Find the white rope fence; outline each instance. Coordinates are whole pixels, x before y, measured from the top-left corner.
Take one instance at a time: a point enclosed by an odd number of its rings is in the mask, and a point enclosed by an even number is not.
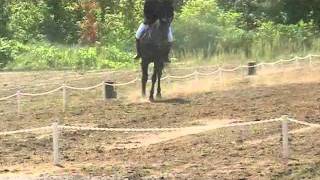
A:
[[[11,135],[25,133],[37,132],[38,131],[50,130],[53,129],[49,126],[46,127],[36,128],[29,129],[25,129],[13,131],[0,132],[0,136]]]
[[[32,97],[49,95],[62,90],[63,104],[63,110],[65,113],[67,106],[67,91],[68,89],[72,90],[85,91],[103,87],[102,88],[103,101],[105,98],[106,92],[105,87],[107,85],[115,87],[125,86],[129,85],[134,84],[141,79],[137,77],[129,82],[121,83],[110,84],[104,81],[96,85],[88,87],[76,87],[64,84],[61,86],[49,91],[41,93],[25,93],[20,90],[13,94],[6,97],[0,98],[0,101],[5,101],[10,99],[16,97],[17,103],[17,112],[19,115],[22,111],[21,106],[21,100],[23,96],[30,96]],[[240,69],[257,67],[267,65],[274,65],[279,64],[285,62],[290,62],[308,59],[311,67],[312,65],[312,57],[320,57],[320,55],[307,55],[309,56],[303,57],[297,56],[293,58],[285,60],[286,59],[281,59],[275,62],[266,63],[264,62],[252,66],[246,65],[241,65],[237,67],[231,69],[227,69],[222,67],[219,67],[214,71],[206,73],[195,71],[189,74],[181,76],[169,75],[162,78],[162,80],[166,80],[170,81],[170,79],[175,79],[177,80],[182,79],[186,79],[192,77],[198,80],[200,77],[216,75],[217,74],[220,82],[224,83],[223,80],[223,72],[234,72]]]
[[[104,128],[88,127],[70,126],[58,125],[58,123],[53,123],[52,126],[48,126],[44,127],[29,129],[18,130],[14,131],[0,132],[0,136],[5,136],[26,133],[41,132],[46,131],[44,132],[52,131],[53,157],[53,165],[60,165],[59,150],[59,136],[62,130],[69,131],[82,131],[115,132],[161,132],[176,131],[191,130],[193,129],[198,130],[203,128],[205,130],[212,130],[205,126],[182,127],[180,128]],[[289,132],[288,123],[291,122],[307,126],[314,128],[320,128],[320,124],[314,124],[296,120],[288,117],[289,116],[282,116],[281,118],[259,121],[255,121],[240,123],[231,124],[216,126],[214,129],[228,128],[233,127],[247,126],[260,124],[264,124],[278,122],[282,123],[282,156],[285,164],[289,163],[288,162],[289,156]]]

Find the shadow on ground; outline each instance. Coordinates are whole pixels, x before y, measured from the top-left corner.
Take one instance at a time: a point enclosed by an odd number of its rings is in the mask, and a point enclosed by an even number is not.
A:
[[[160,103],[175,104],[189,104],[191,101],[185,99],[179,98],[172,98],[168,99],[162,99],[154,100],[154,103]]]

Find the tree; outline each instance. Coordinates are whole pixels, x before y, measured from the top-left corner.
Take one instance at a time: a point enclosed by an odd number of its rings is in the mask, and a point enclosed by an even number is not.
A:
[[[8,1],[6,0],[0,0],[0,22],[1,26],[0,31],[0,38],[3,37],[9,36],[8,35],[8,26],[9,18]]]
[[[80,28],[78,23],[82,20],[84,14],[81,8],[79,0],[44,0],[47,6],[47,10],[45,16],[45,20],[43,24],[44,27],[43,30],[48,40],[55,42],[68,43],[77,43],[79,38],[79,32]]]
[[[289,24],[295,24],[302,20],[306,22],[313,21],[314,21],[316,25],[320,28],[320,1],[318,0],[310,0],[306,1],[302,0],[283,0],[284,2],[284,8],[283,10],[285,14],[286,12],[287,17],[287,21],[285,21]]]
[[[7,26],[11,38],[18,40],[21,42],[28,42],[29,40],[42,38],[41,29],[41,25],[45,18],[44,14],[45,10],[45,6],[43,2],[44,1],[37,1],[33,2],[25,1],[18,1],[12,0],[8,6],[9,11],[10,13],[10,17]]]
[[[88,44],[92,44],[96,42],[97,40],[98,29],[97,25],[96,10],[98,9],[98,5],[95,0],[89,0],[91,1],[86,1],[81,3],[81,8],[84,10],[85,14],[85,15],[80,25],[81,30],[80,34],[81,32],[80,42],[83,43]]]
[[[204,52],[204,56],[209,56],[214,53],[219,53],[223,51],[232,51],[234,48],[239,47],[239,40],[244,36],[244,31],[236,26],[239,19],[241,17],[239,13],[231,12],[225,12],[219,8],[215,0],[189,0],[182,9],[180,14],[177,17],[174,24],[176,38],[179,50],[186,51],[191,51],[196,50]]]

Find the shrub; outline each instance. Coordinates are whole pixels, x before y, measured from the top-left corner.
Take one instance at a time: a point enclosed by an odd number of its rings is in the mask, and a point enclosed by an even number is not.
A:
[[[132,61],[131,60],[132,54],[126,52],[114,46],[110,46],[106,47],[102,46],[101,47],[83,46],[67,46],[55,45],[50,43],[44,42],[40,42],[42,43],[26,44],[27,45],[20,44],[21,48],[15,48],[19,51],[16,51],[15,55],[11,56],[11,60],[9,64],[7,64],[7,69],[31,69],[35,70],[42,69],[89,69],[116,68],[123,68],[132,65]],[[9,50],[12,47],[8,47]]]

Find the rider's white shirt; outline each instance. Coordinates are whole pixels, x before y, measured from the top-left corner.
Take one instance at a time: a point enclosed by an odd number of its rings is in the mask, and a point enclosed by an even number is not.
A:
[[[139,39],[140,39],[143,33],[149,26],[150,25],[146,25],[143,23],[141,23],[136,33],[136,38]],[[169,42],[173,42],[173,37],[172,28],[170,24],[168,35],[168,40]]]

